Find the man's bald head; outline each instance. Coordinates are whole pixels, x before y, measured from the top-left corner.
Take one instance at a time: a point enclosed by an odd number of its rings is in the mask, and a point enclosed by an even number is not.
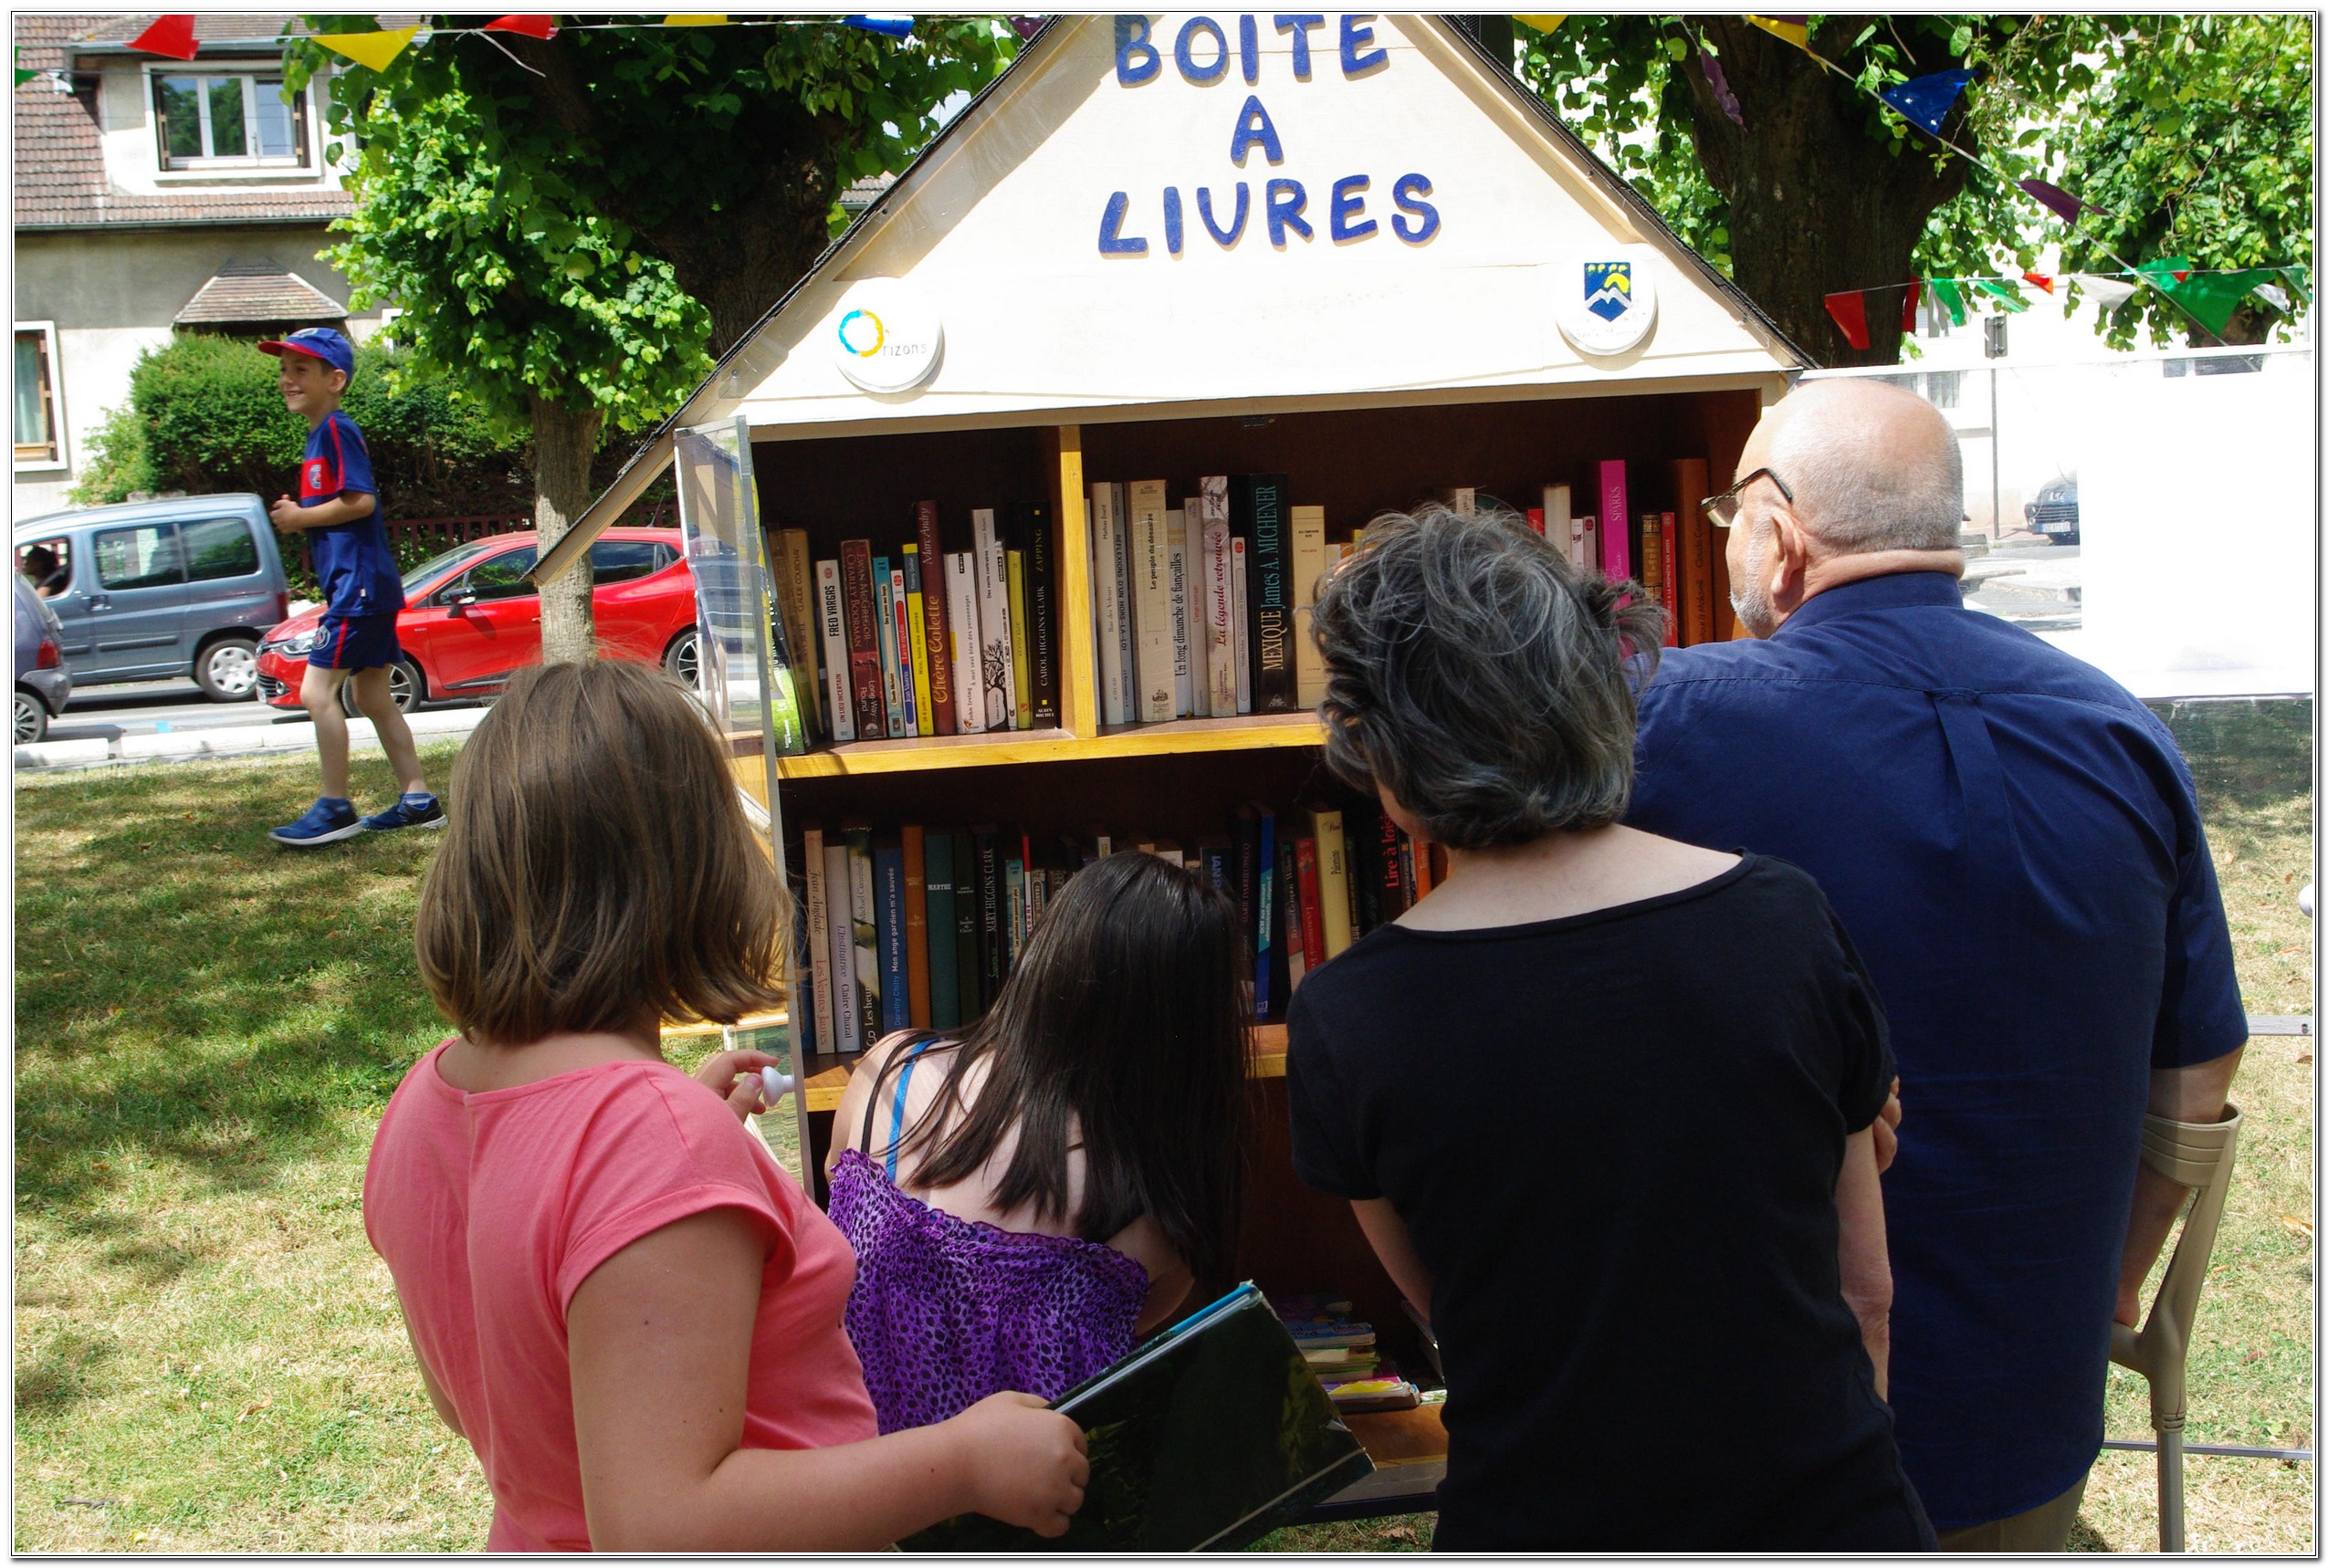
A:
[[[1945,416],[1927,401],[1900,387],[1880,381],[1842,379],[1803,382],[1767,413],[1751,446],[1759,449],[1754,464],[1770,467],[1793,492],[1793,515],[1825,551],[1836,555],[1897,549],[1934,550],[1956,549],[1964,513],[1962,458],[1957,441]]]

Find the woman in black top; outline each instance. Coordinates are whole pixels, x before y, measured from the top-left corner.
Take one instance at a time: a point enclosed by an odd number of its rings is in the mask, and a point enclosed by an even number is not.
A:
[[[1415,837],[1446,846],[1450,874],[1430,896],[1304,980],[1291,1009],[1288,1077],[1295,1168],[1313,1187],[1347,1197],[1391,1278],[1433,1323],[1446,1375],[1450,1452],[1436,1544],[1441,1551],[1928,1551],[1933,1533],[1901,1468],[1883,1396],[1890,1288],[1874,1136],[1893,1074],[1882,1015],[1865,971],[1813,882],[1784,862],[1710,852],[1618,826],[1632,783],[1633,688],[1627,655],[1662,643],[1662,616],[1630,585],[1578,579],[1558,549],[1510,517],[1461,517],[1437,510],[1369,523],[1365,545],[1321,584],[1314,621],[1327,668],[1326,760]]]

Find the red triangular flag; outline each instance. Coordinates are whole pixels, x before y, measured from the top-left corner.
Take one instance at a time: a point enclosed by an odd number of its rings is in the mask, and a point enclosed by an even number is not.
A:
[[[2178,283],[2186,283],[2192,275],[2193,269],[2176,269],[2172,273]]]
[[[2021,276],[2023,279],[2032,284],[2050,295],[2054,292],[2052,277],[2032,271],[2025,271]]]
[[[1922,284],[1917,280],[1912,280],[1906,285],[1901,320],[1901,330],[1903,334],[1912,334],[1914,329],[1916,313],[1921,300]]]
[[[194,15],[163,15],[131,41],[131,47],[145,52],[186,60],[196,58],[197,47],[194,34]]]
[[[1826,294],[1824,298],[1825,307],[1852,348],[1862,351],[1870,348],[1870,340],[1866,324],[1863,295],[1861,290]]]
[[[485,25],[484,31],[506,31],[542,40],[552,38],[557,31],[552,16],[542,14],[513,14],[501,16]]]

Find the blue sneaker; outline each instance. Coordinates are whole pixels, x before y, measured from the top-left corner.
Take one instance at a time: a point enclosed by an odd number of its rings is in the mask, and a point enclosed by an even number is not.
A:
[[[415,796],[407,793],[387,810],[363,820],[362,828],[371,831],[386,831],[407,828],[443,828],[448,820],[440,801],[434,794]]]
[[[277,842],[292,847],[314,847],[347,840],[365,831],[365,824],[348,800],[320,798],[297,821],[271,831],[268,836]]]

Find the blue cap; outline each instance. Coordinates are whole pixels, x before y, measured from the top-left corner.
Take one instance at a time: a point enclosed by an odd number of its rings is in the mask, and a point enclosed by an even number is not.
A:
[[[337,370],[351,382],[354,366],[353,349],[348,339],[337,329],[329,328],[312,328],[297,331],[281,340],[260,342],[257,346],[260,350],[278,357],[288,352],[296,352],[312,357]]]

